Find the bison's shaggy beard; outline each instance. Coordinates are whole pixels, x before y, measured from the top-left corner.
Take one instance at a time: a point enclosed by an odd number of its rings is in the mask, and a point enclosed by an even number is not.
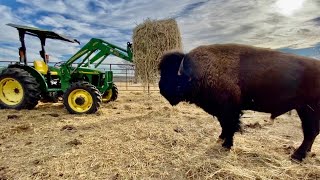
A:
[[[173,106],[178,104],[179,102],[187,100],[186,99],[186,95],[190,88],[191,81],[189,81],[188,77],[184,75],[178,75],[179,66],[180,66],[182,59],[186,56],[182,53],[178,52],[169,52],[163,56],[159,65],[159,69],[161,77],[159,83],[160,94],[166,98],[169,102]]]

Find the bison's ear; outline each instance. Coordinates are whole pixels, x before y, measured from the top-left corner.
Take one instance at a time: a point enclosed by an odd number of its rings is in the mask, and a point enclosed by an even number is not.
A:
[[[179,67],[178,74],[179,76],[183,75],[188,77],[190,81],[192,79],[192,75],[193,73],[192,68],[192,64],[189,57],[186,55],[181,62]]]

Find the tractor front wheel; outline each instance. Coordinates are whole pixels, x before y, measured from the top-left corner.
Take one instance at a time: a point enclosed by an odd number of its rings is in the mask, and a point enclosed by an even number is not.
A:
[[[41,92],[39,88],[39,85],[34,77],[26,71],[22,69],[18,68],[8,68],[3,70],[0,76],[0,108],[7,109],[18,109],[16,110],[25,109],[33,109],[37,105],[40,98]]]
[[[87,82],[76,82],[71,84],[71,85],[64,94],[63,99],[63,101],[64,105],[69,112],[69,113],[74,114],[81,114],[85,113],[88,114],[95,113],[99,108],[101,104],[102,98],[102,97],[98,89],[94,86]]]
[[[102,97],[103,101],[103,102],[107,102],[114,101],[117,99],[118,95],[118,90],[116,85],[114,83],[112,87],[112,88],[108,90],[104,93]]]

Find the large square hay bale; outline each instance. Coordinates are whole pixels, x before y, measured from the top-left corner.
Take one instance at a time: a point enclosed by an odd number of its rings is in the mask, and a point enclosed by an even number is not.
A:
[[[154,83],[158,81],[159,75],[157,68],[159,63],[160,58],[164,52],[170,50],[175,49],[182,50],[182,44],[180,32],[178,25],[175,19],[152,20],[148,19],[143,22],[143,23],[138,25],[133,32],[133,60],[135,64],[135,69],[136,77],[143,83],[149,87],[149,83]]]

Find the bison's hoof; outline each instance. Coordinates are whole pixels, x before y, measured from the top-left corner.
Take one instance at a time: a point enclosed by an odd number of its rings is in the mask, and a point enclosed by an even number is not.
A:
[[[222,144],[224,141],[224,139],[220,138],[219,137],[217,141],[215,141],[219,144]]]
[[[267,120],[264,121],[267,122],[263,125],[268,126],[273,126],[274,124],[274,119],[269,118],[271,119]]]
[[[223,147],[230,150],[232,146],[232,144],[228,143],[226,143],[226,141],[222,144],[222,148]]]
[[[222,146],[221,150],[224,152],[230,152],[231,150],[231,148],[227,148],[223,146]]]
[[[301,163],[303,159],[305,156],[301,154],[297,153],[295,153],[291,155],[291,160],[298,163]]]

